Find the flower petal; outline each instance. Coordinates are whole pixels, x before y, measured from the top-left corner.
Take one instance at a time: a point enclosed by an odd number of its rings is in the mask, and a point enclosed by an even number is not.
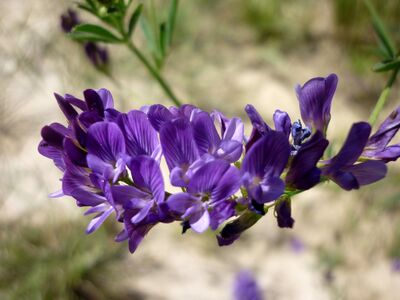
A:
[[[148,214],[151,208],[153,207],[154,203],[153,201],[150,201],[136,214],[131,218],[131,222],[134,224],[141,222]]]
[[[400,128],[400,106],[390,114],[380,126],[376,133],[371,136],[367,144],[367,148],[371,148],[375,150],[383,150],[389,143],[398,131]]]
[[[189,222],[190,226],[195,232],[200,233],[204,232],[209,227],[210,223],[210,217],[208,212],[205,208],[203,211],[200,211],[195,214],[194,214],[189,218]]]
[[[381,151],[373,151],[373,153],[368,152],[364,152],[362,156],[372,157],[376,159],[383,160],[384,162],[395,161],[400,157],[400,143],[396,145],[390,146]]]
[[[192,127],[187,119],[182,118],[176,119],[167,123],[161,128],[160,133],[160,139],[165,158],[168,166],[171,171],[176,166],[183,167],[187,167],[196,160],[199,156],[197,147],[194,139]]]
[[[287,184],[292,186],[298,189],[305,190],[310,188],[319,183],[321,171],[315,166],[323,155],[323,154],[329,143],[323,136],[323,134],[318,130],[310,139],[301,146],[297,153],[292,160],[290,168],[285,179]]]
[[[60,149],[63,149],[63,141],[65,137],[69,134],[69,130],[64,126],[62,124],[56,123],[52,123],[52,124],[44,126],[41,131],[41,135],[43,139],[47,144]]]
[[[61,110],[67,119],[68,121],[76,119],[76,118],[78,115],[77,111],[76,111],[70,103],[60,95],[56,93],[54,93],[54,95]]]
[[[187,193],[178,193],[170,196],[166,201],[169,208],[169,209],[182,215],[183,214],[188,210],[191,206],[199,204],[199,200],[196,198]]]
[[[258,130],[261,133],[265,133],[270,131],[271,129],[265,122],[260,115],[253,105],[248,104],[247,106],[246,104],[245,110],[254,128]]]
[[[292,200],[288,199],[280,202],[275,206],[275,210],[277,219],[278,226],[281,228],[292,228],[294,224],[294,219],[292,218],[291,211],[291,201]]]
[[[126,114],[121,114],[118,119],[118,123],[125,137],[127,154],[133,157],[140,155],[146,155],[150,156],[156,148],[158,144],[157,132],[154,129],[148,119],[145,113],[141,111],[137,110],[133,110]]]
[[[210,214],[210,227],[212,230],[216,230],[219,226],[220,225],[231,217],[235,214],[235,209],[236,203],[233,201],[222,201],[220,202],[214,206],[209,214]]]
[[[112,95],[110,91],[104,88],[102,88],[97,91],[97,92],[103,104],[104,109],[109,109],[114,107],[114,101]]]
[[[223,133],[223,140],[231,140],[239,142],[241,144],[243,143],[244,135],[244,125],[241,119],[234,117],[226,122],[226,128]],[[222,122],[224,122],[223,119]]]
[[[148,118],[155,130],[159,131],[164,124],[174,118],[173,114],[164,106],[159,104],[155,105],[153,105],[148,108],[148,113],[147,111]]]
[[[88,131],[87,144],[88,153],[94,155],[98,157],[103,161],[111,163],[115,163],[120,155],[122,155],[125,151],[125,146],[124,137],[120,129],[117,124],[113,123],[105,122],[98,122],[89,127]]]
[[[266,176],[275,177],[279,177],[286,165],[290,154],[290,146],[286,136],[282,132],[270,131],[257,141],[245,155],[241,168],[242,174],[247,173],[262,178]]]
[[[239,142],[234,140],[223,140],[220,145],[219,148],[215,154],[216,157],[219,158],[226,160],[229,162],[235,162],[239,160],[241,156],[243,149],[242,143]]]
[[[331,117],[330,112],[332,100],[338,83],[338,78],[335,74],[331,74],[325,78],[320,77],[314,78],[306,82],[302,87],[299,84],[296,88],[297,97],[299,101],[301,114],[303,120],[308,127],[313,128],[322,132],[325,133]]]
[[[250,197],[260,204],[263,204],[277,199],[283,194],[285,186],[283,180],[278,177],[268,177],[259,184],[256,185],[246,186]]]
[[[343,170],[351,173],[356,179],[359,185],[360,186],[367,185],[375,182],[385,177],[387,172],[387,168],[385,163],[380,161],[366,161],[343,169]]]
[[[113,211],[113,209],[111,206],[109,209],[101,213],[90,221],[89,225],[87,226],[86,233],[88,234],[92,233],[98,229],[104,222],[107,218]]]
[[[278,131],[282,132],[289,138],[290,132],[291,134],[291,120],[289,116],[286,112],[280,110],[276,110],[274,113],[273,118],[276,131]]]
[[[142,155],[135,158],[130,162],[129,167],[131,171],[133,180],[138,186],[147,190],[153,195],[155,201],[159,203],[163,201],[165,196],[164,185],[162,174],[160,168],[158,164],[155,160],[150,157]]]
[[[238,170],[230,165],[226,160],[214,160],[206,164],[196,171],[196,172],[191,179],[187,189],[188,193],[195,194],[200,193],[207,194],[211,194],[211,199],[214,203],[223,200],[232,195],[240,188],[240,175]]]
[[[143,199],[149,196],[148,195],[148,194],[132,186],[124,185],[115,185],[111,187],[112,197],[115,203],[120,205],[125,208],[129,207],[130,205],[130,201],[133,199]]]
[[[82,100],[77,98],[74,96],[69,94],[65,94],[64,97],[65,100],[72,105],[78,108],[82,111],[86,111],[87,110],[87,106],[85,102],[85,101]]]
[[[99,116],[104,117],[104,109],[105,109],[103,101],[100,96],[95,90],[91,89],[88,89],[83,92],[86,103],[89,111],[91,111],[96,112]]]
[[[88,176],[83,173],[80,174],[71,172],[72,171],[67,170],[64,175],[62,181],[62,189],[65,195],[69,195],[76,199],[79,203],[79,205],[88,206],[95,206],[105,202],[107,198],[100,194],[100,191],[93,186]]]
[[[86,156],[86,152],[77,146],[76,145],[70,138],[65,138],[64,140],[63,147],[66,154],[70,160],[70,161],[79,166],[83,167],[87,167]]]
[[[39,145],[38,148],[38,152],[42,155],[53,160],[54,164],[62,171],[66,170],[65,169],[65,164],[63,158],[63,154],[62,150],[50,145],[46,142],[42,140]]]
[[[210,115],[206,112],[200,112],[193,117],[192,123],[195,141],[199,150],[199,154],[202,155],[205,153],[213,154],[217,149],[221,141],[221,140],[216,129],[213,121]]]
[[[368,140],[371,131],[371,127],[368,123],[364,122],[354,123],[352,126],[344,144],[339,152],[336,156],[332,158],[329,164],[327,170],[327,174],[332,170],[336,170],[340,169],[345,166],[351,165],[357,161],[361,154]]]

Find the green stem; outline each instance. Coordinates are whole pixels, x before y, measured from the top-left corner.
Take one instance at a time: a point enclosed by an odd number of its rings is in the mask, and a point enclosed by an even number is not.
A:
[[[399,69],[395,69],[392,73],[385,87],[381,93],[377,102],[376,103],[374,108],[369,118],[369,123],[370,123],[372,127],[376,122],[378,118],[380,113],[384,107],[388,98],[392,86],[396,79]]]
[[[181,102],[173,92],[171,88],[164,78],[162,76],[151,64],[141,52],[131,41],[127,41],[126,44],[131,51],[145,66],[148,70],[149,72],[154,78],[158,82],[165,93],[175,105],[180,106],[182,105]]]

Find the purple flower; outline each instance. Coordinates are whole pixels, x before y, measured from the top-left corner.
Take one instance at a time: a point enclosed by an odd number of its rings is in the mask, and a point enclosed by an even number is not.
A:
[[[194,162],[200,158],[197,146],[195,141],[192,127],[189,121],[185,118],[180,118],[170,121],[163,125],[160,131],[160,140],[165,158],[170,171],[170,179],[172,185],[183,187],[187,185],[193,172],[192,167]]]
[[[400,271],[400,258],[394,258],[392,261],[392,265],[391,263],[392,267],[391,268],[393,272],[399,273]]]
[[[237,274],[234,282],[233,291],[233,295],[235,300],[261,300],[263,299],[261,290],[257,282],[252,274],[248,271],[242,271]]]
[[[195,231],[200,233],[206,230],[210,226],[214,230],[224,221],[233,215],[235,206],[230,203],[234,200],[227,199],[235,193],[236,193],[240,186],[240,178],[239,171],[224,160],[214,160],[207,163],[196,171],[190,180],[187,188],[187,192],[175,194],[169,197],[167,204],[171,211],[179,215],[183,221],[188,221],[191,228]]]
[[[104,47],[99,46],[97,43],[91,42],[87,42],[84,46],[85,53],[88,58],[94,67],[98,69],[105,70],[108,68],[109,64],[109,55],[107,49]]]
[[[159,223],[160,219],[158,214],[153,212],[149,212],[144,219],[137,223],[133,224],[130,220],[135,216],[135,212],[131,210],[127,210],[124,215],[123,221],[124,225],[124,229],[118,234],[116,238],[115,237],[116,242],[120,242],[128,240],[129,250],[132,253],[134,253],[139,245],[147,234],[153,227]]]
[[[275,211],[278,225],[281,228],[292,228],[295,222],[291,214],[291,200],[289,199],[285,199],[283,200],[278,202],[275,207]]]
[[[296,253],[300,253],[304,251],[305,250],[305,246],[304,241],[297,237],[293,237],[290,241],[290,245],[292,250]]]
[[[159,142],[157,133],[149,121],[147,116],[144,112],[137,110],[133,110],[126,114],[120,114],[117,119],[117,123],[118,123],[123,133],[125,139],[126,147],[126,151],[129,156],[134,157],[141,155],[145,155],[150,156],[156,159],[156,160],[160,160],[161,152],[161,147]]]
[[[254,144],[256,142],[264,135],[270,131],[272,130],[265,122],[254,106],[253,106],[249,104],[245,106],[245,110],[251,122],[253,127],[251,135],[249,139],[246,144],[246,151],[250,151],[249,150]]]
[[[67,169],[62,180],[62,189],[64,194],[71,196],[76,200],[78,206],[90,206],[91,208],[86,211],[85,215],[96,213],[96,215],[89,224],[86,230],[87,233],[91,233],[98,229],[100,226],[114,210],[113,206],[109,203],[110,195],[109,185],[103,180],[97,176],[88,172],[89,171],[85,168],[78,167],[66,160]]]
[[[371,126],[365,122],[354,123],[351,129],[344,144],[338,154],[327,162],[325,166],[322,169],[322,174],[328,177],[345,190],[357,189],[361,186],[373,183],[385,177],[387,170],[387,168],[384,162],[371,160],[358,163],[357,162],[367,143],[371,130]]]
[[[163,177],[158,163],[153,158],[142,155],[135,158],[129,163],[128,167],[131,172],[134,185],[115,185],[111,187],[112,197],[116,207],[120,210],[124,211],[123,220],[125,227],[122,233],[118,236],[117,240],[122,241],[129,238],[129,250],[133,253],[144,237],[152,227],[160,221],[163,221],[160,214],[158,205],[164,201],[165,194]]]
[[[224,159],[230,162],[234,162],[238,160],[242,153],[243,128],[243,124],[239,119],[235,118],[225,123],[224,121],[224,126],[228,125],[224,131],[222,139],[219,135],[211,117],[207,112],[199,112],[193,116],[192,124],[193,128],[194,136],[199,152],[200,156],[206,155],[211,157]]]
[[[388,145],[400,128],[400,106],[390,114],[380,126],[376,133],[370,137],[362,155],[362,156],[373,159],[382,160],[386,162],[393,161],[397,160],[400,156],[400,143],[394,145],[388,146]]]
[[[80,21],[76,12],[77,11],[71,10],[73,9],[68,9],[60,18],[60,22],[62,30],[66,33],[70,33],[75,26],[81,23],[80,22]]]
[[[276,131],[278,131],[282,132],[289,138],[291,131],[292,126],[291,124],[291,120],[289,116],[286,112],[280,110],[276,110],[274,113],[273,118]]]
[[[168,109],[165,106],[158,104],[145,107],[144,106],[141,110],[145,112],[148,116],[149,120],[153,126],[155,130],[160,131],[161,127],[168,122],[173,120],[182,118],[188,120],[186,121],[191,121],[194,114],[201,111],[201,110],[196,107],[192,105],[186,104],[183,105],[178,108],[173,106]]]
[[[290,165],[290,167],[285,179],[287,185],[297,189],[304,190],[309,189],[319,183],[320,181],[321,170],[315,166],[323,155],[323,154],[329,143],[323,136],[321,132],[317,131],[311,138],[300,147],[293,159]]]
[[[320,131],[325,134],[331,117],[330,112],[332,100],[334,94],[337,86],[338,80],[337,76],[335,74],[331,74],[325,78],[320,77],[314,78],[308,81],[302,86],[298,85],[296,88],[297,97],[299,101],[301,114],[303,120],[308,127]]]
[[[87,163],[92,171],[106,180],[112,179],[114,183],[125,169],[127,159],[125,153],[125,142],[123,134],[117,124],[108,122],[97,122],[90,127],[88,131],[87,142],[87,149],[88,153],[87,158]]]
[[[286,136],[281,132],[269,131],[252,146],[244,158],[241,169],[243,184],[246,188],[250,198],[260,204],[275,200],[284,192],[285,185],[283,181],[280,177],[288,161],[290,153],[290,146]]]
[[[48,158],[52,159],[55,164],[61,171],[65,171],[65,165],[63,157],[63,145],[65,136],[69,135],[69,130],[61,124],[57,123],[53,123],[43,127],[41,131],[42,140],[38,146],[38,150],[40,154]]]

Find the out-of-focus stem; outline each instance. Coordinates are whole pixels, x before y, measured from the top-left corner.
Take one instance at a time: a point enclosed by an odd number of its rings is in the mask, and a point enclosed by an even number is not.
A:
[[[181,102],[174,93],[169,85],[159,72],[155,69],[152,65],[142,53],[131,41],[127,41],[126,44],[127,46],[134,55],[142,62],[149,72],[159,84],[165,93],[175,105],[180,106],[181,106]]]
[[[376,103],[374,108],[369,118],[369,123],[370,123],[372,127],[376,122],[378,118],[380,113],[383,109],[385,105],[391,90],[391,88],[396,79],[399,69],[395,69],[392,73],[385,87],[382,91],[377,102]]]

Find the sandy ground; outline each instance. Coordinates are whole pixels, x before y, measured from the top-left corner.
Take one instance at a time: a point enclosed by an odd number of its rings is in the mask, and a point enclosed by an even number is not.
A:
[[[144,299],[191,299],[195,300],[230,299],[234,274],[241,269],[248,269],[254,272],[267,299],[321,300],[326,299],[398,299],[400,292],[400,275],[392,272],[384,250],[388,243],[398,214],[392,217],[371,213],[366,218],[363,200],[396,191],[394,184],[379,183],[363,191],[348,193],[339,190],[332,185],[319,187],[295,198],[293,211],[296,222],[294,230],[282,230],[276,227],[273,215],[268,215],[232,246],[219,249],[211,233],[201,236],[191,233],[182,236],[178,225],[162,225],[152,230],[136,254],[127,256],[121,269],[125,279],[117,282],[125,288],[137,292]],[[49,161],[39,156],[36,150],[41,126],[56,120],[64,122],[51,95],[53,91],[80,94],[85,87],[107,87],[114,93],[117,107],[127,109],[155,102],[167,103],[160,92],[137,62],[125,63],[132,60],[127,52],[118,49],[115,54],[115,74],[121,74],[120,87],[100,75],[96,75],[81,55],[74,55],[81,50],[58,33],[57,15],[63,10],[58,3],[46,3],[47,9],[58,13],[43,19],[42,9],[44,1],[20,1],[0,3],[0,9],[10,12],[0,22],[1,35],[6,36],[9,42],[1,46],[0,59],[2,84],[7,106],[12,112],[14,105],[23,107],[13,118],[17,124],[26,124],[18,137],[6,140],[12,151],[0,152],[0,159],[3,177],[1,187],[3,218],[12,219],[27,215],[37,218],[76,218],[82,211],[75,208],[71,199],[48,199],[47,194],[59,188],[59,174]],[[165,73],[183,98],[207,108],[217,108],[229,115],[244,116],[243,108],[246,103],[253,103],[268,121],[276,108],[288,111],[293,119],[299,118],[299,113],[293,88],[296,83],[302,83],[312,77],[336,73],[341,79],[332,110],[332,122],[328,133],[335,138],[335,144],[340,145],[352,123],[366,118],[367,114],[362,106],[356,105],[349,98],[354,90],[345,83],[357,84],[347,66],[341,49],[331,41],[322,41],[312,53],[290,54],[273,53],[265,47],[239,42],[234,36],[223,41],[202,45],[197,52],[192,46],[181,46],[171,57]],[[345,258],[330,280],[318,257],[318,251],[322,248],[340,252]],[[305,245],[303,251],[294,251],[292,243],[295,238]],[[199,27],[198,35],[208,31],[208,26]],[[325,26],[317,30],[330,30]]]

